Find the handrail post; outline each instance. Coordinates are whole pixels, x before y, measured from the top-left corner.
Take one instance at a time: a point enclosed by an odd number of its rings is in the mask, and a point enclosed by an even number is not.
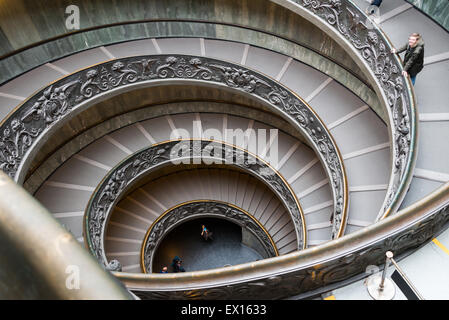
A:
[[[393,257],[393,253],[390,251],[386,251],[386,259],[383,271],[381,276],[377,275],[372,276],[368,279],[367,286],[368,291],[371,297],[376,300],[391,300],[394,298],[396,289],[394,283],[390,279],[386,278],[387,269]]]
[[[379,285],[379,290],[383,291],[384,289],[385,280],[386,276],[386,272],[391,260],[393,256],[393,254],[391,251],[387,251],[386,254],[386,259],[385,266],[383,270],[381,281]]]

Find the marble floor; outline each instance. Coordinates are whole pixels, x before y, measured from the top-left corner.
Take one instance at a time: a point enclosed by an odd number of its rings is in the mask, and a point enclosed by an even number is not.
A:
[[[169,233],[162,242],[156,252],[153,264],[153,268],[154,272],[159,272],[163,266],[167,266],[170,273],[172,270],[170,266],[172,259],[176,256],[182,257],[183,265],[186,271],[194,271],[210,269],[221,267],[228,265],[234,265],[264,259],[261,255],[254,250],[242,244],[242,236],[241,227],[222,219],[207,218],[203,218],[186,222]],[[213,234],[213,241],[204,241],[201,236],[201,227],[203,223]]]

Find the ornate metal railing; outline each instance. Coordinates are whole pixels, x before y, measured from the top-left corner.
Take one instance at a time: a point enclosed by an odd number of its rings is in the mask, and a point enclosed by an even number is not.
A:
[[[303,16],[329,34],[352,55],[354,59],[373,81],[375,90],[388,113],[391,144],[392,144],[392,165],[393,171],[391,175],[385,201],[378,215],[378,219],[384,218],[398,209],[411,181],[417,153],[417,124],[416,105],[410,79],[402,77],[402,65],[400,60],[396,55],[391,53],[392,46],[387,36],[374,24],[368,18],[355,4],[348,0],[270,0]]]
[[[279,255],[276,245],[268,232],[252,214],[234,205],[220,201],[210,200],[196,200],[180,204],[164,212],[150,227],[144,239],[141,251],[141,266],[144,273],[151,273],[154,256],[157,249],[164,238],[170,231],[189,220],[205,217],[213,217],[227,220],[232,222],[248,231],[257,239],[261,246],[265,257],[274,257]]]
[[[331,290],[343,281],[365,274],[369,265],[381,265],[385,260],[385,251],[393,251],[398,258],[406,254],[431,240],[436,234],[447,227],[449,222],[449,182],[432,194],[411,206],[371,226],[320,246],[261,261],[223,268],[179,274],[175,277],[159,274],[146,274],[114,273],[126,286],[142,299],[279,299],[309,293],[319,294]]]
[[[376,85],[375,89],[389,114],[391,140],[393,147],[392,162],[394,171],[391,177],[384,206],[379,217],[385,219],[369,227],[318,247],[254,263],[208,271],[178,275],[174,278],[163,275],[151,275],[120,273],[114,274],[140,296],[150,298],[282,298],[334,285],[364,272],[367,265],[382,263],[384,251],[391,250],[398,255],[404,254],[429,240],[447,225],[449,218],[449,184],[445,185],[434,193],[393,216],[384,218],[399,206],[410,182],[416,157],[417,133],[417,120],[412,86],[409,80],[401,76],[402,67],[398,58],[390,53],[391,43],[381,30],[370,24],[365,15],[351,1],[335,0],[271,0],[304,16],[338,39],[339,43],[357,60]],[[0,167],[18,180],[27,154],[37,145],[36,140],[70,110],[94,97],[118,87],[141,81],[150,81],[149,75],[164,71],[164,78],[209,81],[213,78],[206,78],[209,62],[204,59],[193,60],[183,68],[176,68],[178,61],[155,61],[140,56],[132,65],[129,60],[111,62],[67,78],[42,91],[30,99],[1,125]],[[261,93],[259,97],[278,107],[287,115],[306,128],[312,121],[299,110],[302,103],[279,86],[270,86],[269,80],[240,67],[225,66],[220,62],[222,68],[214,69],[220,76],[221,84],[249,93]],[[326,155],[331,151],[331,159],[340,160],[333,149],[329,150],[327,143],[320,143]],[[343,174],[337,170],[329,175],[338,181]],[[322,127],[315,127],[309,134],[322,134]],[[340,183],[339,188],[346,190],[344,185]],[[340,203],[340,208],[345,207],[345,203]]]
[[[100,99],[139,87],[160,84],[171,84],[181,81],[195,82],[199,85],[212,85],[238,91],[262,102],[287,120],[305,136],[323,164],[329,179],[334,202],[332,232],[334,238],[341,236],[345,229],[348,198],[348,187],[342,158],[332,137],[321,120],[303,100],[292,92],[269,77],[235,64],[209,58],[180,55],[158,55],[154,56],[141,56],[109,61],[67,76],[43,89],[28,99],[21,105],[6,119],[0,124],[0,168],[21,184],[29,163],[40,146],[53,131],[62,126],[67,119],[74,116]]]
[[[103,265],[109,265],[104,248],[104,241],[107,224],[114,207],[125,193],[135,186],[145,176],[154,171],[166,166],[181,164],[219,164],[235,166],[254,176],[265,183],[277,196],[291,216],[296,233],[298,251],[306,248],[306,233],[304,216],[299,203],[294,193],[286,182],[269,164],[247,152],[234,146],[219,142],[202,140],[176,140],[160,143],[143,149],[129,156],[110,171],[95,190],[86,208],[84,220],[84,232],[87,245],[91,251]]]
[[[196,273],[193,279],[190,274],[184,274],[177,277],[176,282],[161,275],[147,275],[115,274],[139,295],[144,298],[201,298],[205,299],[254,298],[276,299],[295,295],[332,286],[363,273],[368,265],[382,263],[384,251],[392,250],[399,255],[413,249],[427,241],[438,232],[443,229],[449,220],[449,184],[412,206],[391,217],[386,217],[398,208],[410,183],[417,152],[417,119],[413,92],[410,80],[401,76],[402,65],[398,57],[390,53],[391,43],[381,30],[369,22],[364,14],[351,1],[331,0],[271,0],[302,15],[338,39],[337,41],[357,60],[376,85],[375,89],[388,112],[392,151],[392,172],[385,202],[379,214],[381,221],[369,227],[318,247],[313,250],[309,249],[284,256],[266,260],[249,265]]]

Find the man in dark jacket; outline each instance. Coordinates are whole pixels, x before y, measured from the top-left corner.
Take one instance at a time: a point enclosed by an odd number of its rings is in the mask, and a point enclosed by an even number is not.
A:
[[[417,33],[414,33],[410,35],[408,43],[399,49],[392,49],[391,53],[400,53],[406,51],[403,64],[404,65],[403,76],[410,76],[413,85],[415,84],[416,76],[423,68],[424,62],[424,43],[421,35]]]
[[[172,262],[172,264],[173,272],[177,273],[180,272],[185,272],[185,270],[182,266],[182,261],[180,257],[176,256],[175,257]]]

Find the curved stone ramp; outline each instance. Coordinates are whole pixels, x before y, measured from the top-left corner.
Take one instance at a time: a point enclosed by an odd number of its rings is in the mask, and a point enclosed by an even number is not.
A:
[[[88,50],[59,60],[36,69],[0,87],[0,112],[5,114],[22,99],[49,81],[93,64],[110,59],[142,54],[175,53],[200,55],[229,60],[255,69],[276,79],[295,92],[311,105],[329,128],[343,156],[349,184],[350,202],[346,234],[357,230],[374,222],[384,199],[391,169],[389,161],[390,151],[387,127],[364,102],[327,76],[304,64],[278,53],[236,42],[195,38],[168,38],[166,39],[151,39],[134,41]],[[304,206],[318,208],[326,205],[315,200]],[[327,183],[323,180],[316,183],[313,188],[319,189]],[[296,181],[291,181],[293,188]]]
[[[183,129],[187,130],[192,138],[198,138],[208,129],[214,128],[221,132],[227,129],[241,129],[245,131],[249,127],[255,130],[263,129],[267,131],[274,128],[250,119],[222,114],[191,113],[160,117],[133,124],[118,130],[99,139],[73,156],[54,172],[46,182],[40,187],[35,196],[58,219],[71,230],[78,239],[82,242],[82,216],[92,193],[108,171],[129,155],[149,145],[170,140],[171,133]],[[332,197],[325,172],[311,149],[294,138],[278,130],[277,141],[279,160],[278,171],[291,186],[304,210],[307,229],[307,236],[309,245],[316,245],[331,239],[330,216],[332,212]],[[246,144],[239,147],[255,150],[253,146],[258,141],[250,138]],[[271,135],[267,135],[267,146],[270,146]],[[169,203],[164,206],[169,207],[178,203]]]
[[[399,1],[396,14],[391,17],[393,10],[385,11],[381,16],[380,27],[390,38],[394,45],[398,48],[407,42],[408,37],[411,32],[418,32],[422,34],[425,45],[424,69],[418,75],[414,88],[418,104],[419,124],[418,154],[414,176],[408,193],[401,207],[406,207],[433,191],[449,180],[449,167],[446,160],[449,153],[449,146],[447,139],[449,132],[449,114],[447,108],[449,80],[447,76],[449,69],[449,33],[445,31],[429,18],[403,1]]]
[[[141,251],[146,232],[163,213],[180,204],[198,200],[214,200],[236,206],[244,210],[259,222],[270,236],[281,255],[297,250],[296,235],[293,223],[285,208],[273,192],[265,185],[255,178],[247,174],[225,169],[204,168],[200,169],[185,170],[159,178],[144,185],[129,194],[119,202],[111,216],[105,236],[105,252],[109,261],[115,259],[119,260],[127,272],[142,272],[140,263],[141,259]]]
[[[414,88],[417,101],[419,122],[418,135],[418,155],[414,175],[408,192],[400,208],[406,208],[437,189],[449,180],[449,167],[447,161],[449,146],[447,139],[449,132],[449,116],[447,105],[449,98],[449,81],[447,77],[449,70],[449,34],[428,17],[403,0],[392,0],[382,2],[378,24],[390,39],[395,47],[399,48],[406,43],[410,33],[415,32],[422,34],[425,44],[424,69],[418,74]],[[449,278],[447,277],[449,238],[449,229],[436,236],[431,242],[397,263],[421,295],[427,300],[444,300],[448,298],[446,289],[449,285]],[[362,280],[349,286],[334,290],[332,293],[336,300],[359,299],[371,299]],[[393,300],[408,300],[400,288],[396,286],[396,294]],[[361,8],[365,8],[367,3],[363,0],[352,0]],[[386,277],[390,277],[396,268],[391,266]]]
[[[433,107],[442,108],[446,105],[442,103],[448,99],[444,99],[445,92],[441,92],[436,84],[440,85],[442,83],[441,78],[438,80],[433,76],[433,72],[442,72],[447,69],[440,67],[446,65],[447,61],[441,59],[441,61],[426,65],[426,67],[418,79],[418,84],[414,87],[418,95],[418,100],[419,108],[422,109],[422,104],[419,98],[427,99],[427,101],[438,101],[430,104],[426,104],[430,109],[426,109],[428,114],[420,114],[420,133],[421,137],[420,142],[420,150],[423,149],[423,130],[422,128],[428,125],[433,127],[433,124],[441,124],[442,130],[440,131],[444,133],[445,119],[444,115],[441,115],[445,109],[431,109]],[[421,194],[426,194],[440,185],[442,180],[446,181],[445,175],[438,174],[443,172],[432,170],[432,165],[426,168],[422,165],[417,164],[417,169],[423,169],[415,171],[415,178],[411,185],[409,194],[406,198],[403,207],[421,197]],[[403,35],[406,37],[409,31],[420,27],[413,19],[414,26],[407,26],[405,32],[402,30],[401,40],[396,43],[392,37],[393,42],[396,44],[402,43]],[[426,73],[429,81],[425,81],[426,90],[421,89],[421,93],[419,95],[420,86],[423,88],[424,83],[419,81],[426,75]],[[395,16],[393,15],[392,17],[380,24],[381,28],[389,22],[394,22]],[[392,0],[391,3],[398,3],[397,8],[399,8],[405,2]],[[433,90],[439,90],[440,94],[427,94],[433,92]],[[434,159],[442,160],[445,157],[437,156],[432,158]],[[383,6],[384,9],[388,9],[389,3],[385,3]],[[444,50],[434,55],[444,55],[445,51]],[[366,3],[360,0],[355,0],[361,2],[364,8]],[[446,145],[444,143],[440,145],[438,150]],[[420,151],[418,161],[419,163],[422,152]],[[428,148],[431,146],[426,144],[424,147]],[[400,12],[397,16],[398,18],[402,15]],[[428,134],[434,138],[436,137],[434,135]],[[384,13],[392,15],[391,13],[386,12]],[[440,134],[437,138],[442,137]],[[407,10],[415,10],[410,8]],[[391,7],[392,10],[396,8]],[[435,30],[431,29],[433,33]],[[443,97],[441,99],[440,93]],[[402,13],[408,13],[406,11]],[[427,38],[425,35],[425,41]],[[393,30],[394,32],[398,30]],[[434,82],[429,80],[434,80]]]
[[[427,195],[449,180],[449,167],[446,160],[449,153],[449,145],[447,141],[447,135],[449,131],[449,114],[447,110],[447,102],[449,98],[449,93],[446,89],[449,84],[447,76],[449,69],[449,34],[429,18],[405,1],[399,0],[393,0],[382,3],[378,25],[388,36],[397,49],[407,43],[409,35],[413,32],[417,32],[421,34],[425,43],[425,64],[424,68],[417,78],[414,88],[418,106],[418,114],[419,122],[418,155],[413,179],[408,192],[401,207],[404,208]],[[366,5],[365,1],[360,0],[353,1],[363,9]],[[402,52],[401,58],[405,57]]]
[[[428,179],[429,178],[438,179],[442,177],[444,178],[444,176],[437,176],[430,174],[436,171],[431,172],[419,171],[417,170],[415,174],[415,178],[420,178],[413,181],[409,196],[413,193],[414,182],[421,181],[419,179],[423,180],[430,181],[428,182],[436,181],[435,185],[438,185],[438,180],[434,180]],[[428,119],[438,119],[440,120],[424,121],[427,122],[445,122],[444,118],[438,116],[437,118],[431,118],[437,116],[436,112],[432,112],[431,111],[432,115],[428,115]],[[430,184],[428,184],[429,188],[434,188],[432,189],[436,188]],[[406,202],[409,198],[411,200],[410,204],[412,202],[412,198],[406,197]],[[435,69],[441,70],[445,70],[439,67]],[[427,179],[421,178],[418,177],[423,177],[424,176],[428,177],[426,178]],[[425,75],[423,74],[427,70],[423,71],[422,75]],[[414,88],[418,90],[418,86]],[[426,117],[421,117],[422,120]],[[418,195],[419,193],[420,192],[415,193]],[[418,100],[419,102],[419,98],[418,96]],[[429,170],[427,171],[431,171],[433,170]],[[420,190],[423,188],[419,188]]]

